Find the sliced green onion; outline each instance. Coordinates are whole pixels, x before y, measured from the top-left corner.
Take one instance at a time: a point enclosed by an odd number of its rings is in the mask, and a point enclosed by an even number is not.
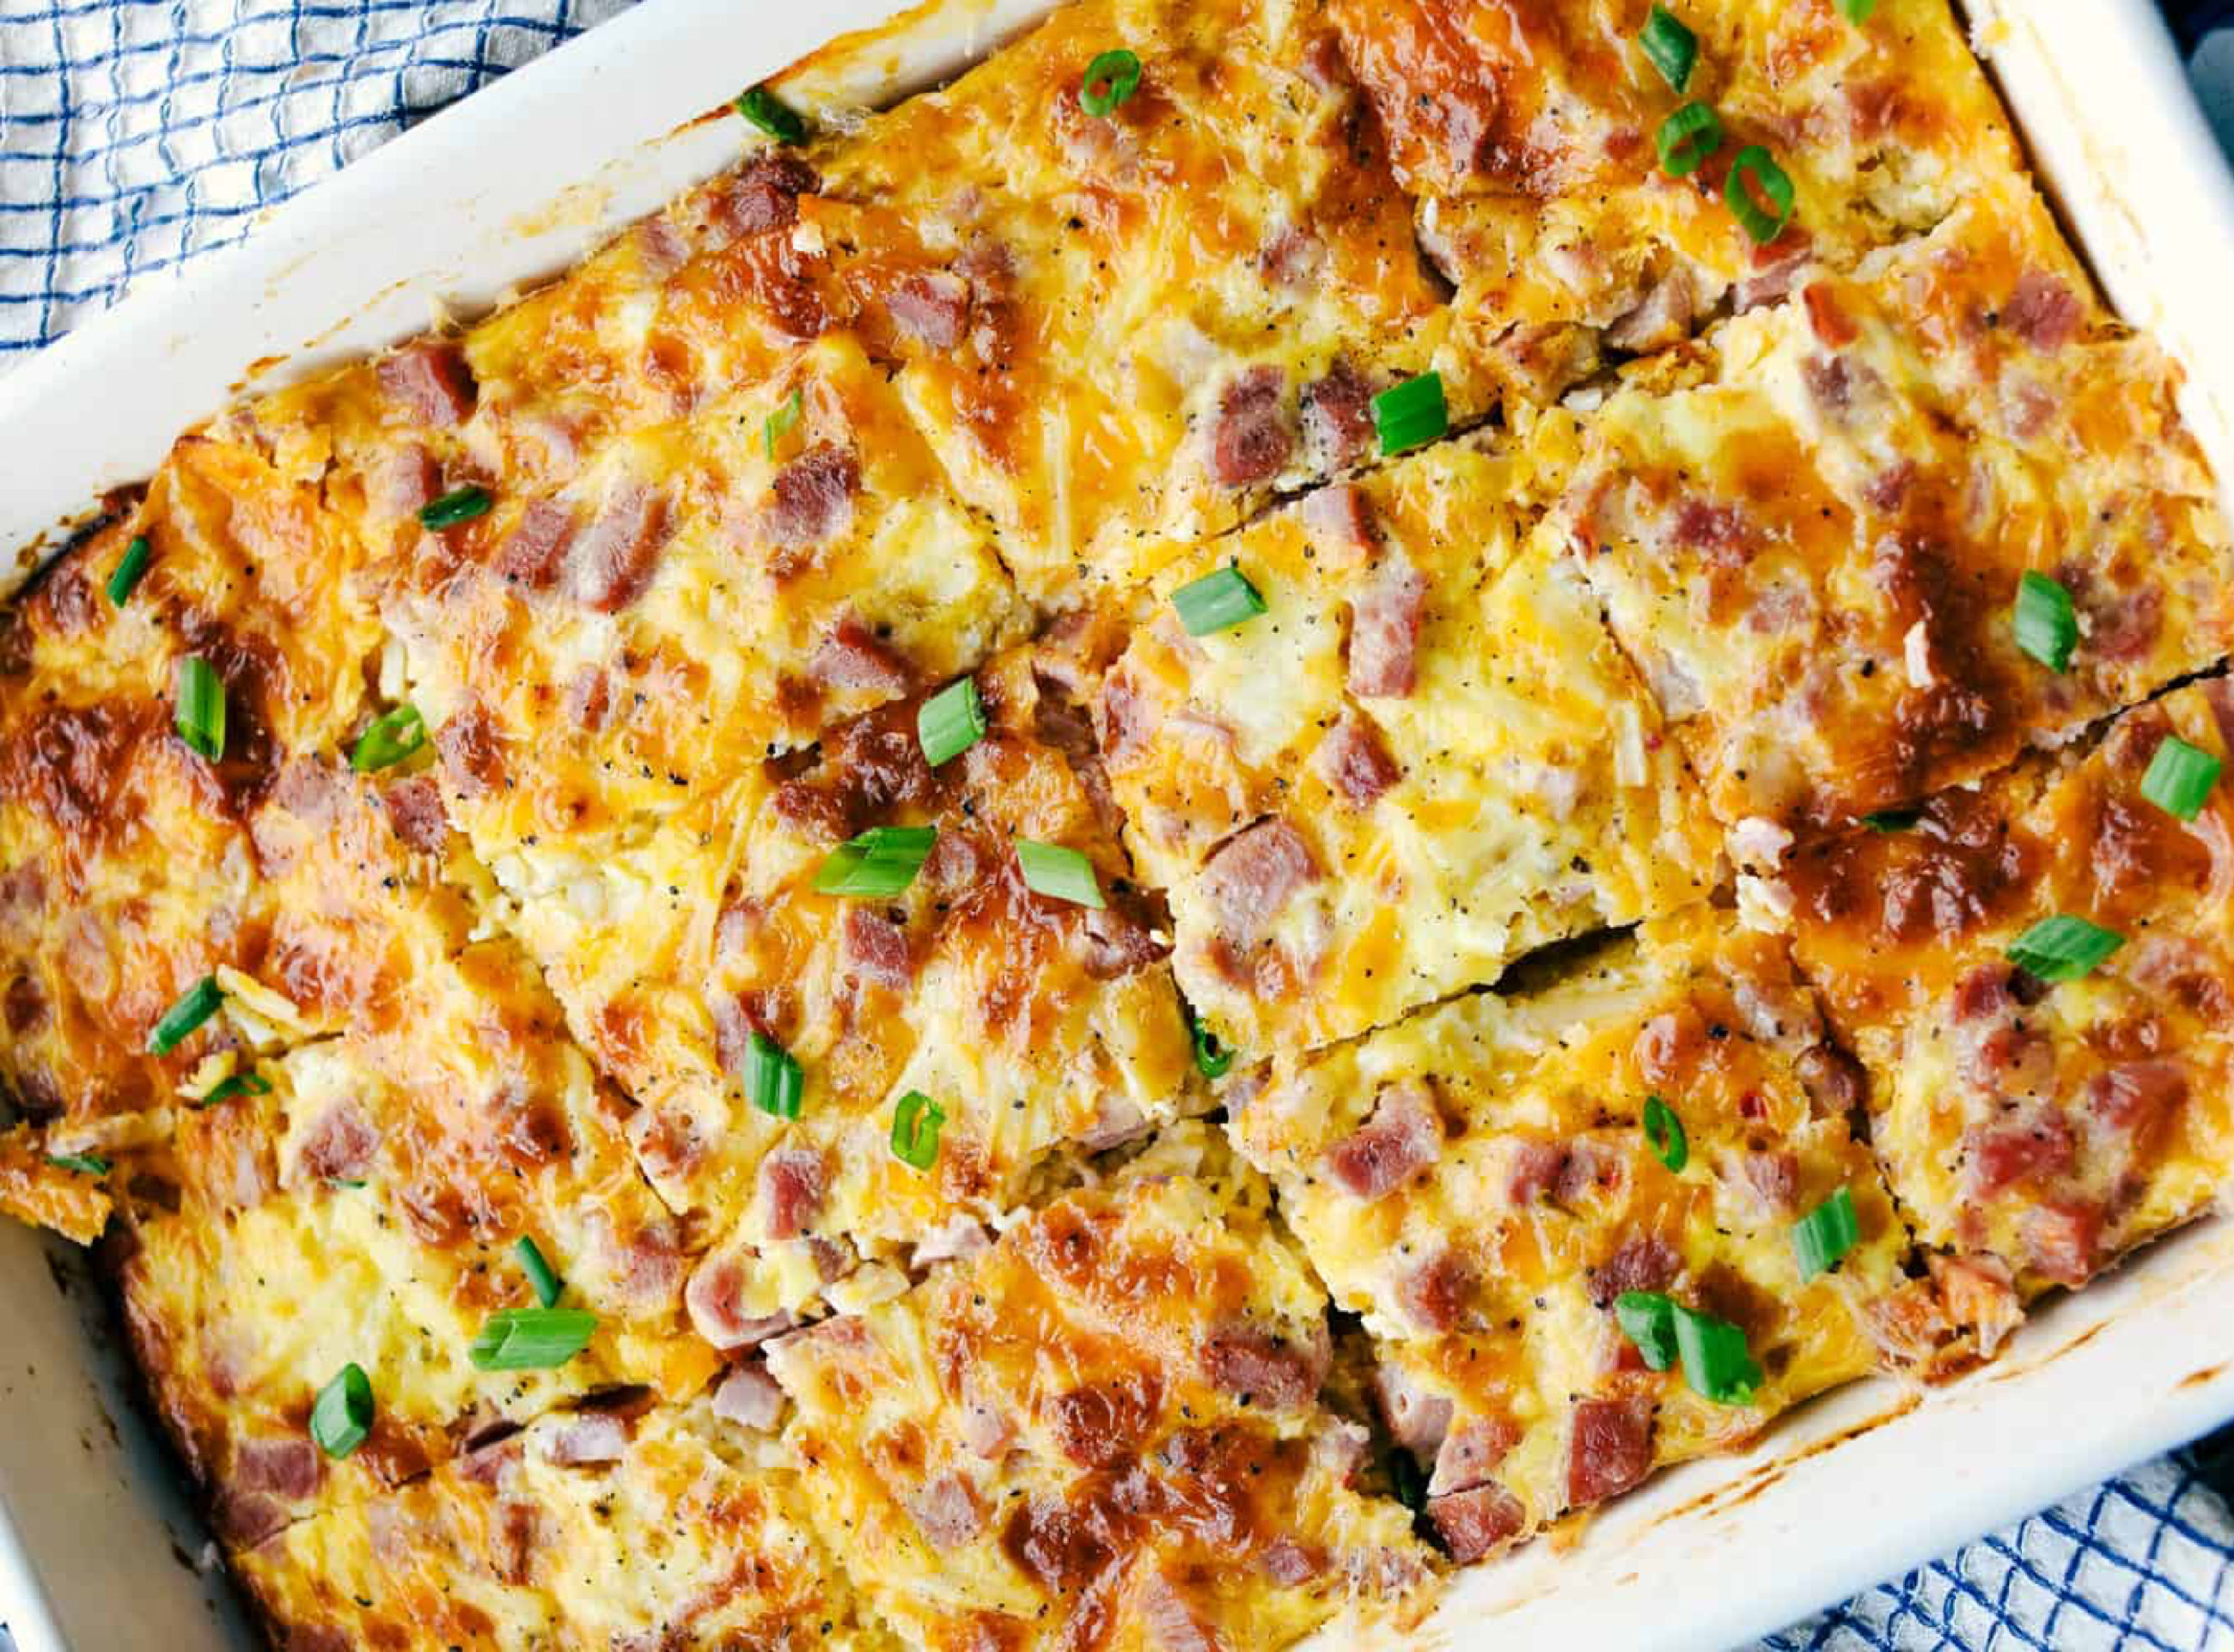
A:
[[[1921,819],[1924,812],[1919,806],[1875,812],[1862,817],[1863,823],[1871,831],[1882,834],[1899,833],[1910,830]]]
[[[180,996],[159,1021],[150,1038],[149,1052],[159,1056],[167,1055],[217,1011],[225,996],[212,976],[204,976]]]
[[[918,712],[918,741],[926,762],[936,768],[983,740],[989,727],[975,679],[964,677],[925,701]]]
[[[1676,1303],[1663,1293],[1631,1290],[1621,1294],[1615,1302],[1616,1318],[1621,1330],[1638,1349],[1647,1366],[1656,1372],[1667,1370],[1679,1355],[1675,1330]]]
[[[2007,955],[2010,962],[2041,981],[2053,984],[2082,978],[2113,954],[2124,944],[2124,936],[2076,916],[2060,914],[2036,921],[2010,944]]]
[[[202,1099],[199,1106],[211,1107],[245,1095],[262,1095],[270,1094],[272,1087],[269,1081],[251,1072],[230,1075],[213,1087]]]
[[[1800,1220],[1793,1229],[1793,1242],[1802,1284],[1809,1282],[1835,1266],[1857,1244],[1859,1235],[1858,1220],[1850,1190],[1843,1186]]]
[[[1842,16],[1850,23],[1858,26],[1867,22],[1875,10],[1878,0],[1837,0],[1838,7]]]
[[[1205,1024],[1189,1015],[1196,1066],[1205,1078],[1213,1080],[1222,1077],[1232,1067],[1236,1052],[1224,1045]]]
[[[1073,849],[1024,839],[1016,839],[1015,846],[1027,886],[1038,894],[1098,910],[1107,904],[1099,889],[1094,868],[1087,856]]]
[[[1687,1383],[1702,1398],[1728,1407],[1750,1404],[1764,1376],[1760,1367],[1751,1358],[1743,1330],[1733,1323],[1678,1304],[1674,1305],[1675,1332]]]
[[[1090,62],[1080,83],[1079,100],[1081,108],[1089,114],[1105,119],[1136,92],[1142,73],[1140,57],[1128,49],[1117,49],[1101,52]]]
[[[2068,590],[2054,578],[2028,570],[2022,575],[2014,611],[2014,628],[2016,644],[2023,653],[2059,673],[2067,670],[2079,633],[2074,603]]]
[[[351,769],[361,774],[375,772],[399,762],[416,753],[426,742],[426,731],[422,717],[415,706],[407,703],[382,715],[369,726],[350,754]]]
[[[795,389],[787,399],[768,416],[764,423],[764,443],[767,458],[772,461],[775,457],[777,444],[781,438],[797,424],[803,413],[803,391]]]
[[[2159,746],[2140,783],[2142,796],[2179,819],[2192,821],[2197,817],[2220,777],[2223,765],[2219,757],[2173,735],[2167,735]]]
[[[545,1309],[555,1308],[563,1291],[562,1283],[532,1237],[523,1236],[515,1244],[515,1255],[534,1289],[539,1302]]]
[[[753,1106],[776,1117],[795,1119],[800,1113],[803,1088],[803,1073],[799,1061],[766,1035],[756,1030],[751,1036],[746,1074],[747,1095]]]
[[[110,1161],[99,1154],[87,1152],[47,1156],[47,1163],[56,1168],[91,1177],[106,1176],[112,1167]]]
[[[487,491],[478,486],[467,485],[444,494],[421,507],[417,514],[422,526],[430,530],[443,530],[482,515],[491,508],[492,500]]]
[[[1395,1499],[1415,1516],[1424,1512],[1427,1503],[1427,1476],[1408,1449],[1399,1447],[1392,1450],[1388,1459],[1391,1491]]]
[[[1654,4],[1638,39],[1644,55],[1678,95],[1685,92],[1696,58],[1697,42],[1694,32],[1661,6]]]
[[[226,739],[226,696],[223,682],[209,663],[199,656],[189,656],[181,661],[177,680],[174,722],[177,732],[190,748],[213,762],[222,758]]]
[[[804,141],[807,134],[804,119],[783,102],[765,86],[755,86],[738,96],[734,106],[741,115],[758,129],[783,144],[796,145]]]
[[[351,1361],[318,1394],[310,1415],[310,1428],[312,1437],[329,1458],[345,1458],[369,1436],[375,1416],[375,1401],[369,1380],[360,1366]]]
[[[943,1110],[921,1091],[911,1090],[901,1097],[896,1107],[890,1138],[893,1155],[918,1171],[928,1171],[937,1159],[940,1132],[946,1117]]]
[[[1721,147],[1723,136],[1720,121],[1713,108],[1704,103],[1694,102],[1680,107],[1665,118],[1656,131],[1655,141],[1662,167],[1669,176],[1680,179],[1689,175]]]
[[[1376,394],[1369,403],[1382,457],[1393,456],[1440,440],[1448,430],[1448,415],[1443,383],[1438,372],[1429,371],[1402,382]]]
[[[127,600],[144,573],[150,557],[149,540],[143,535],[137,535],[130,540],[107,584],[106,591],[111,604],[121,607]]]
[[[1755,144],[1741,150],[1733,161],[1724,186],[1725,202],[1754,244],[1764,245],[1774,241],[1792,218],[1796,197],[1793,184],[1767,148]],[[1774,211],[1764,210],[1756,196],[1755,188]]]
[[[1644,1136],[1656,1156],[1672,1172],[1681,1172],[1688,1160],[1688,1139],[1680,1118],[1658,1095],[1651,1095],[1645,1101],[1642,1121]]]
[[[587,1346],[598,1327],[597,1315],[585,1310],[545,1308],[525,1308],[500,1310],[490,1316],[467,1351],[473,1365],[484,1371],[542,1369],[562,1365]]]
[[[818,871],[813,885],[818,892],[847,897],[884,898],[901,894],[910,886],[931,852],[937,834],[936,827],[871,827],[830,853]]]
[[[1233,627],[1266,611],[1266,603],[1258,590],[1236,566],[1227,566],[1180,587],[1173,593],[1172,601],[1186,629],[1191,636],[1205,636]]]

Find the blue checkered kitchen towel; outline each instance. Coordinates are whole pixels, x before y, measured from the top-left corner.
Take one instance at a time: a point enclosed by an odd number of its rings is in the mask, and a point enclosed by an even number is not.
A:
[[[411,123],[624,7],[629,0],[0,0],[0,368],[114,301],[132,280],[242,236],[258,210],[349,161]],[[2227,1434],[2150,1465],[1870,1591],[1765,1643],[1780,1652],[1806,1649],[1998,1652],[2049,1648],[2082,1652],[2185,1652],[2234,1643],[2234,1429]],[[2234,29],[2200,51],[2196,66],[2224,134],[2234,137]],[[2187,7],[2198,24],[2234,11],[2220,0]]]

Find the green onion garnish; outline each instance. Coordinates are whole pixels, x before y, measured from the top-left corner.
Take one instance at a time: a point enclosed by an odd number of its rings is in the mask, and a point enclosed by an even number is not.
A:
[[[1236,566],[1227,566],[1180,587],[1173,593],[1172,601],[1186,631],[1192,636],[1205,636],[1231,628],[1266,611],[1266,603],[1258,590]]]
[[[1842,16],[1852,23],[1858,25],[1866,23],[1874,11],[1878,0],[1837,0],[1838,7]]]
[[[1443,384],[1439,373],[1430,370],[1379,392],[1371,399],[1370,407],[1382,457],[1393,456],[1440,440],[1448,430],[1448,415]]]
[[[1882,834],[1903,833],[1914,827],[1921,819],[1924,812],[1921,808],[1911,807],[1874,812],[1862,817],[1863,823],[1871,831]]]
[[[231,1074],[212,1088],[204,1097],[199,1106],[209,1107],[245,1095],[261,1095],[270,1094],[272,1087],[269,1081],[253,1073]]]
[[[109,1160],[98,1154],[88,1152],[47,1156],[47,1163],[56,1168],[91,1177],[105,1176],[112,1167]]]
[[[1712,107],[1694,101],[1679,108],[1665,118],[1656,131],[1655,141],[1662,167],[1669,176],[1679,179],[1689,175],[1721,147],[1723,140],[1720,121]]]
[[[1802,1284],[1809,1282],[1835,1266],[1858,1242],[1858,1224],[1850,1190],[1843,1186],[1800,1220],[1793,1229],[1793,1242]]]
[[[800,1115],[803,1089],[803,1073],[799,1061],[766,1035],[755,1030],[751,1036],[746,1074],[746,1088],[748,1100],[754,1107],[776,1117],[793,1119]]]
[[[1651,1095],[1645,1101],[1642,1121],[1643,1133],[1653,1152],[1671,1172],[1681,1172],[1688,1160],[1688,1139],[1680,1118],[1658,1095]]]
[[[361,774],[374,772],[391,766],[415,754],[426,741],[426,729],[421,715],[414,705],[405,704],[380,715],[367,728],[350,754],[351,769]]]
[[[422,526],[430,530],[443,530],[482,515],[489,510],[492,501],[487,491],[478,486],[467,485],[444,494],[420,508],[418,516]]]
[[[2159,746],[2142,780],[2139,789],[2145,798],[2180,819],[2191,821],[2197,817],[2221,775],[2222,760],[2175,735],[2167,735]]]
[[[2083,978],[2123,945],[2125,937],[2076,916],[2060,914],[2036,921],[2010,944],[2007,955],[2010,962],[2041,981],[2053,984]]]
[[[2059,673],[2067,670],[2079,633],[2072,595],[2058,580],[2028,570],[2021,578],[2014,613],[2015,643],[2023,653]]]
[[[1685,92],[1695,61],[1697,47],[1695,34],[1661,6],[1654,4],[1638,41],[1644,54],[1676,94]]]
[[[939,767],[974,745],[988,733],[988,724],[975,680],[965,676],[925,701],[917,714],[918,739],[924,759],[932,767]]]
[[[1232,1067],[1236,1053],[1226,1046],[1201,1022],[1189,1015],[1196,1066],[1205,1078],[1213,1080],[1222,1077]]]
[[[177,732],[189,748],[206,759],[213,761],[222,759],[226,738],[226,697],[223,682],[209,663],[199,656],[189,656],[181,661],[177,680],[174,722]]]
[[[375,1416],[374,1397],[369,1378],[360,1366],[351,1361],[319,1393],[310,1414],[310,1431],[321,1449],[330,1458],[345,1458],[369,1437]]]
[[[911,1090],[900,1098],[895,1110],[890,1140],[893,1155],[918,1171],[928,1171],[937,1159],[940,1131],[947,1116],[930,1098],[919,1091]]]
[[[475,1368],[486,1371],[541,1369],[561,1366],[589,1343],[598,1323],[595,1314],[585,1310],[545,1308],[523,1308],[500,1310],[492,1315],[470,1346],[469,1357]]]
[[[217,1011],[225,996],[212,976],[205,976],[190,988],[160,1018],[150,1036],[149,1051],[158,1056],[167,1055]]]
[[[1079,100],[1081,108],[1090,115],[1106,118],[1133,95],[1137,89],[1141,75],[1140,59],[1129,49],[1117,49],[1101,52],[1090,62],[1080,83]]]
[[[936,827],[879,826],[868,829],[830,853],[818,871],[813,886],[817,892],[854,898],[883,898],[901,894],[910,886],[931,852],[937,835]]]
[[[1793,216],[1795,199],[1794,185],[1765,147],[1755,145],[1742,149],[1734,160],[1724,185],[1725,202],[1754,244],[1765,245],[1776,239]],[[1756,197],[1756,189],[1774,211],[1765,210]]]
[[[107,596],[113,605],[121,607],[144,573],[150,557],[149,540],[143,535],[136,535],[129,542],[106,585]]]
[[[1680,1356],[1688,1385],[1703,1398],[1721,1405],[1748,1405],[1763,1377],[1760,1368],[1751,1357],[1741,1327],[1689,1308],[1659,1292],[1623,1292],[1614,1303],[1617,1322],[1639,1351],[1649,1368],[1663,1372]]]
[[[1074,849],[1019,839],[1014,845],[1028,888],[1042,895],[1101,911],[1106,905],[1089,859]]]
[[[1409,1449],[1397,1447],[1389,1453],[1388,1463],[1391,1490],[1396,1499],[1416,1516],[1425,1512],[1427,1504],[1427,1477]]]
[[[563,1284],[532,1237],[523,1236],[515,1245],[515,1255],[534,1289],[539,1302],[545,1309],[556,1307],[563,1290]]]
[[[764,86],[755,86],[736,97],[734,106],[741,115],[758,129],[783,144],[796,145],[804,141],[807,134],[805,120]]]
[[[775,457],[778,441],[798,422],[803,413],[803,391],[796,389],[764,421],[764,444],[767,458],[772,461]]]

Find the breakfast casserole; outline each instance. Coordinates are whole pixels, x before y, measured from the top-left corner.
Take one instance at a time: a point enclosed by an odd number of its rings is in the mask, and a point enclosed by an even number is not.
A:
[[[815,107],[792,75],[737,98],[738,161],[509,306],[220,412],[97,510],[0,618],[0,1209],[95,1250],[147,1394],[277,1652],[680,1652],[698,1649],[1269,1652],[1317,1630],[1419,1625],[1453,1571],[1563,1528],[1669,1464],[1749,1445],[1810,1396],[1873,1374],[1943,1382],[1992,1359],[2035,1303],[2212,1207],[2234,1169],[2234,808],[2220,783],[2234,739],[2234,551],[2163,354],[2109,313],[2041,197],[1948,0],[1072,0],[951,82],[878,111]]]

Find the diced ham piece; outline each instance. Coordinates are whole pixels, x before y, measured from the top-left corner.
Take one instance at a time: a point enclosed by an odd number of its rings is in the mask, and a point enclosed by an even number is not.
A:
[[[761,1363],[733,1367],[714,1393],[711,1407],[715,1414],[753,1431],[774,1433],[781,1419],[786,1396]]]
[[[2018,280],[2001,318],[2034,349],[2049,355],[2071,342],[2077,336],[2082,317],[2081,307],[2068,285],[2058,278],[2039,271],[2028,271]]]
[[[1375,434],[1371,406],[1372,385],[1347,362],[1337,361],[1324,376],[1306,386],[1302,393],[1301,411],[1304,437],[1315,461],[1322,470],[1335,470],[1356,462],[1366,456]]]
[[[594,611],[611,614],[629,607],[644,593],[656,572],[659,558],[672,531],[667,496],[640,482],[624,483],[607,497],[592,522],[578,538],[569,556],[572,596]]]
[[[1616,349],[1634,354],[1667,348],[1689,336],[1696,311],[1696,293],[1689,267],[1678,264],[1653,285],[1636,306],[1610,323],[1604,331],[1605,342]]]
[[[573,507],[558,499],[539,498],[530,502],[498,549],[493,566],[500,578],[534,591],[547,591],[558,582],[578,529]]]
[[[1151,1573],[1137,1592],[1135,1609],[1146,1634],[1144,1637],[1148,1652],[1229,1652],[1225,1643],[1174,1583],[1160,1571]]]
[[[297,1504],[316,1495],[323,1479],[323,1464],[318,1448],[306,1437],[285,1437],[245,1441],[238,1447],[227,1486],[229,1492],[268,1493]]]
[[[1328,1171],[1336,1183],[1354,1197],[1372,1201],[1384,1197],[1438,1159],[1443,1146],[1443,1127],[1429,1094],[1421,1084],[1403,1081],[1383,1088],[1366,1123],[1327,1151]]]
[[[382,793],[382,803],[393,833],[407,847],[423,853],[439,853],[444,846],[449,825],[437,782],[431,774],[421,774],[388,785]]]
[[[1507,1197],[1515,1206],[1529,1205],[1551,1189],[1558,1182],[1566,1165],[1567,1151],[1555,1143],[1524,1139],[1514,1144],[1506,1180]]]
[[[1653,1405],[1648,1398],[1620,1400],[1596,1399],[1582,1401],[1575,1408],[1568,1469],[1569,1501],[1576,1507],[1595,1503],[1630,1489],[1643,1479],[1650,1468],[1652,1458]]]
[[[1934,1255],[1928,1258],[1930,1277],[1953,1324],[1974,1331],[1981,1356],[1990,1357],[2003,1339],[2021,1323],[2024,1313],[2006,1264],[1991,1257],[1959,1257]]]
[[[1431,1498],[1472,1489],[1486,1482],[1520,1440],[1520,1429],[1506,1417],[1493,1416],[1473,1420],[1447,1435],[1436,1456],[1434,1472],[1427,1490]]]
[[[1286,1588],[1300,1587],[1324,1570],[1325,1557],[1322,1552],[1284,1535],[1274,1539],[1264,1551],[1261,1564],[1265,1575],[1277,1583]]]
[[[1215,1332],[1205,1341],[1200,1357],[1204,1372],[1214,1386],[1264,1410],[1297,1409],[1313,1401],[1325,1381],[1331,1364],[1331,1342],[1323,1323],[1299,1342],[1283,1340],[1264,1330],[1244,1326]]]
[[[1790,1216],[1796,1211],[1800,1166],[1797,1155],[1787,1149],[1747,1152],[1741,1160],[1743,1180],[1759,1205],[1771,1217]]]
[[[986,1392],[974,1368],[963,1378],[958,1431],[964,1445],[980,1458],[991,1462],[1005,1456],[1017,1436],[1016,1424],[997,1397]]]
[[[382,391],[404,405],[421,423],[445,428],[455,427],[469,418],[476,400],[476,383],[462,351],[455,343],[421,338],[381,360],[375,372]]]
[[[749,236],[791,227],[798,221],[798,196],[817,191],[820,180],[812,167],[792,155],[763,153],[742,168],[727,190],[714,199],[711,212],[733,236]]]
[[[1093,1123],[1078,1136],[1079,1144],[1088,1152],[1101,1152],[1132,1141],[1146,1133],[1151,1123],[1144,1110],[1129,1097],[1118,1093],[1107,1093],[1098,1098]]]
[[[859,460],[852,450],[830,443],[817,443],[783,467],[774,478],[771,500],[762,517],[770,542],[793,550],[824,545],[843,534],[853,521],[854,497],[862,484]]]
[[[855,615],[848,612],[820,640],[809,662],[808,671],[818,681],[835,688],[868,692],[903,693],[912,684],[913,674],[903,656]]]
[[[809,1148],[781,1148],[770,1152],[761,1164],[758,1179],[760,1198],[766,1213],[766,1236],[779,1242],[798,1237],[819,1213],[827,1188],[827,1170],[822,1153]]]
[[[599,1466],[620,1461],[626,1453],[630,1435],[625,1422],[618,1416],[604,1413],[589,1413],[574,1417],[558,1426],[550,1435],[545,1454],[548,1461],[561,1466]]]
[[[2135,1139],[2145,1139],[2187,1100],[2189,1083],[2186,1069],[2178,1061],[2159,1059],[2123,1063],[2103,1071],[2089,1081],[2086,1093],[2088,1111],[2118,1131]]]
[[[745,1263],[735,1253],[715,1251],[699,1263],[685,1289],[685,1305],[695,1331],[713,1347],[726,1351],[757,1345],[792,1328],[796,1322],[788,1312],[755,1317],[744,1313]]]
[[[1445,1335],[1458,1329],[1476,1281],[1472,1269],[1460,1254],[1446,1246],[1401,1275],[1395,1284],[1397,1304],[1407,1320],[1421,1330]]]
[[[2103,1210],[2100,1204],[2050,1199],[2025,1212],[2021,1232],[2031,1267],[2044,1278],[2072,1288],[2083,1284],[2093,1275],[2098,1263]]]
[[[930,1481],[903,1497],[904,1505],[927,1541],[940,1553],[949,1552],[974,1540],[983,1530],[984,1516],[973,1487],[958,1474],[946,1473]]]
[[[370,1167],[380,1142],[380,1133],[360,1106],[344,1099],[330,1105],[304,1132],[300,1146],[300,1164],[311,1177],[321,1181],[361,1179]]]
[[[1393,1440],[1424,1461],[1434,1458],[1447,1436],[1453,1413],[1453,1402],[1447,1397],[1431,1394],[1400,1367],[1382,1365],[1374,1372],[1373,1387],[1377,1407]]]
[[[1517,1535],[1525,1523],[1525,1511],[1515,1497],[1500,1485],[1486,1485],[1430,1499],[1426,1514],[1454,1562],[1462,1564],[1480,1559]]]
[[[1287,820],[1275,817],[1246,829],[1225,843],[1208,861],[1202,874],[1203,892],[1218,921],[1218,933],[1231,946],[1244,950],[1263,941],[1291,896],[1319,878],[1320,871],[1307,843]]]
[[[1676,1276],[1682,1266],[1681,1256],[1658,1234],[1648,1232],[1626,1238],[1601,1266],[1586,1271],[1587,1290],[1593,1305],[1604,1309],[1627,1291],[1662,1291]]]
[[[2092,627],[2086,642],[2089,650],[2102,658],[2118,663],[2131,663],[2145,657],[2158,642],[2163,630],[2164,597],[2160,588],[2151,584],[2131,591],[2101,605],[2091,615]]]
[[[1231,489],[1261,486],[1273,480],[1287,465],[1295,446],[1295,431],[1284,405],[1285,377],[1279,368],[1264,364],[1245,370],[1227,385],[1220,395],[1212,432],[1211,471],[1218,483]]]
[[[1796,279],[1813,263],[1813,248],[1804,232],[1789,227],[1772,243],[1757,247],[1753,255],[1751,274],[1737,282],[1731,291],[1734,311],[1741,314],[1760,305],[1778,302],[1788,296]]]
[[[918,1271],[944,1261],[970,1259],[983,1254],[991,1248],[992,1239],[983,1225],[970,1218],[957,1215],[917,1243],[911,1255],[910,1266]]]
[[[972,291],[968,280],[950,271],[939,271],[909,275],[886,295],[886,306],[897,328],[932,349],[954,350],[967,335]]]
[[[903,993],[913,983],[914,957],[907,932],[902,926],[866,906],[855,903],[848,905],[843,924],[841,947],[845,966],[859,978]]]
[[[1796,1071],[1819,1116],[1841,1116],[1861,1106],[1866,1098],[1866,1078],[1858,1062],[1848,1054],[1826,1045],[1817,1044],[1804,1051],[1795,1061]]]
[[[422,444],[408,443],[394,451],[380,468],[376,506],[390,516],[401,518],[411,517],[439,494],[441,472],[434,454]]]
[[[1348,483],[1335,483],[1316,490],[1303,500],[1298,508],[1301,519],[1312,536],[1313,543],[1329,563],[1338,567],[1376,549],[1377,539],[1366,496],[1361,488]]]
[[[1417,643],[1424,617],[1427,582],[1419,571],[1401,553],[1393,552],[1381,559],[1354,604],[1348,648],[1347,685],[1350,693],[1362,698],[1408,696],[1417,683]]]
[[[1368,808],[1401,778],[1402,769],[1385,747],[1378,730],[1368,720],[1347,715],[1321,741],[1314,755],[1315,765],[1332,792],[1353,808]]]
[[[1108,1468],[1122,1461],[1140,1446],[1154,1420],[1161,1394],[1160,1383],[1152,1375],[1093,1381],[1054,1396],[1046,1405],[1044,1419],[1063,1458],[1082,1468]]]
[[[645,274],[656,282],[663,282],[682,266],[690,256],[690,245],[686,237],[663,212],[641,220],[636,227],[635,242],[640,264]]]
[[[1115,980],[1162,959],[1171,949],[1144,923],[1114,905],[1103,909],[1087,911],[1071,933],[1074,946],[1089,976],[1101,981]]]
[[[1966,1140],[1977,1192],[1989,1195],[2024,1179],[2053,1178],[2069,1167],[2073,1159],[2073,1142],[2068,1123],[2061,1113],[2049,1108],[2024,1121],[1971,1131]]]

